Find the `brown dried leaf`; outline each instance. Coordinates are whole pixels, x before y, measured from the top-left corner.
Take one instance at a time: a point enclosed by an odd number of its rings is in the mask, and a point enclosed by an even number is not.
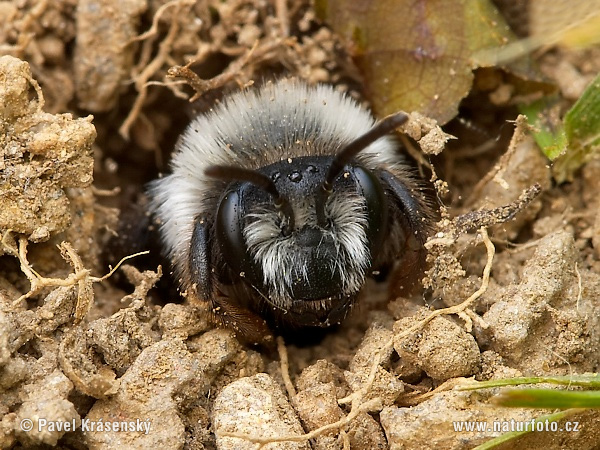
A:
[[[484,48],[502,46],[512,38],[512,33],[496,9],[486,0],[458,0],[451,2],[439,0],[398,1],[394,0],[317,0],[317,12],[345,39],[350,52],[364,76],[366,92],[376,113],[382,117],[398,110],[415,111],[436,119],[441,125],[456,115],[459,102],[470,90],[473,78],[472,70],[476,67],[471,55]]]

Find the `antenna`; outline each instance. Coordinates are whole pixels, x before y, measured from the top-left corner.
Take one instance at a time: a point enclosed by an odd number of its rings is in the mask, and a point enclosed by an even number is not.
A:
[[[408,120],[408,115],[403,112],[397,112],[384,118],[376,124],[368,131],[350,143],[339,152],[335,156],[330,166],[325,179],[322,185],[322,189],[317,194],[316,204],[317,220],[320,226],[326,226],[325,213],[325,204],[327,199],[332,192],[332,186],[335,179],[341,172],[347,163],[348,163],[361,151],[382,137],[388,134]]]

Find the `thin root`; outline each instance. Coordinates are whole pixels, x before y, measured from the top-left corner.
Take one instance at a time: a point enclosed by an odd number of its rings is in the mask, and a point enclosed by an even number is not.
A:
[[[281,371],[282,376],[289,398],[292,399],[296,396],[296,391],[289,374],[289,363],[287,349],[284,341],[282,337],[278,335],[277,340],[277,348],[279,355],[280,359]]]
[[[81,259],[70,243],[63,242],[58,246],[61,252],[61,256],[73,267],[74,272],[64,279],[60,278],[48,278],[41,275],[33,269],[27,258],[27,248],[28,242],[26,238],[22,236],[18,238],[18,244],[13,245],[9,242],[9,237],[12,233],[8,230],[2,238],[2,246],[6,251],[19,259],[21,269],[30,282],[31,286],[29,291],[18,298],[13,302],[13,306],[16,306],[25,300],[40,292],[44,287],[65,287],[78,285],[78,299],[76,309],[76,320],[81,320],[87,311],[93,297],[90,288],[92,283],[102,282],[114,274],[114,273],[125,261],[141,255],[149,253],[148,251],[141,252],[122,258],[115,267],[110,270],[107,274],[101,277],[91,276],[89,270],[85,268]]]
[[[160,43],[157,55],[149,64],[144,67],[140,74],[135,77],[134,81],[138,95],[129,113],[119,129],[119,134],[125,139],[129,139],[129,134],[131,127],[140,114],[148,93],[149,81],[154,74],[159,71],[162,66],[169,61],[169,55],[171,48],[180,29],[180,25],[177,17],[185,11],[185,7],[190,7],[194,3],[189,0],[175,0],[164,5],[160,8],[155,17],[163,13],[167,6],[175,6],[176,10],[167,34],[164,40]],[[142,39],[154,36],[152,28],[146,33],[142,34]],[[133,40],[140,38],[139,36]]]

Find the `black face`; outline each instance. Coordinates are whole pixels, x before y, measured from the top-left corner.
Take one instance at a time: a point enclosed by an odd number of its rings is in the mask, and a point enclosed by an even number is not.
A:
[[[211,316],[217,324],[232,328],[253,342],[267,342],[273,337],[267,326],[274,326],[282,331],[311,327],[327,327],[341,322],[351,310],[367,276],[375,271],[386,271],[398,262],[399,279],[410,288],[425,263],[424,245],[431,217],[429,206],[421,194],[421,187],[407,174],[399,158],[396,163],[388,164],[389,155],[381,157],[373,152],[368,158],[376,168],[368,169],[354,160],[360,152],[407,121],[407,114],[400,112],[384,118],[365,133],[346,143],[340,142],[338,151],[333,156],[305,156],[281,161],[257,169],[242,167],[237,164],[208,166],[203,172],[206,177],[221,180],[220,184],[207,185],[212,191],[224,189],[214,212],[207,210],[195,217],[182,282],[190,299],[209,303]],[[205,199],[212,205],[212,197]]]
[[[293,257],[303,267],[294,267],[305,275],[291,278],[291,282],[284,288],[287,299],[284,305],[272,303],[287,314],[298,316],[294,320],[301,325],[323,326],[341,321],[347,313],[347,304],[358,291],[348,294],[347,289],[350,266],[347,262],[348,256],[341,253],[334,228],[340,226],[332,210],[332,202],[342,202],[345,197],[359,199],[364,219],[361,223],[366,241],[368,259],[371,263],[382,244],[386,231],[388,209],[384,192],[377,177],[365,168],[355,164],[347,164],[332,184],[330,196],[323,189],[324,181],[333,157],[305,157],[282,161],[256,170],[272,180],[279,194],[289,202],[293,214],[287,214],[277,203],[271,194],[254,183],[245,181],[231,183],[220,201],[216,221],[217,238],[222,255],[232,271],[260,292],[263,298],[269,298],[273,286],[266,286],[261,256],[249,248],[248,240],[244,234],[247,226],[260,219],[261,213],[276,219],[277,228],[270,231],[277,243],[288,242],[295,253]],[[307,307],[309,303],[321,300],[329,301],[327,310],[320,311]],[[281,279],[283,284],[284,276],[282,272]],[[323,214],[318,213],[321,207]]]

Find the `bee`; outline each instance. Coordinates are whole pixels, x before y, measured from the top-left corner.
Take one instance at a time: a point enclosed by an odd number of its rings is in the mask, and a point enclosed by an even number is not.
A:
[[[151,211],[157,223],[166,255],[171,261],[185,297],[196,303],[207,303],[216,324],[234,329],[249,341],[264,342],[272,337],[271,330],[313,327],[325,328],[343,321],[353,308],[367,277],[394,267],[397,275],[406,279],[423,269],[425,258],[424,244],[431,222],[433,208],[424,194],[424,186],[414,175],[390,133],[408,119],[405,113],[397,113],[377,122],[371,113],[349,97],[326,85],[310,86],[294,79],[265,83],[262,87],[235,93],[206,114],[195,118],[180,137],[171,160],[171,173],[151,183],[148,191]]]

